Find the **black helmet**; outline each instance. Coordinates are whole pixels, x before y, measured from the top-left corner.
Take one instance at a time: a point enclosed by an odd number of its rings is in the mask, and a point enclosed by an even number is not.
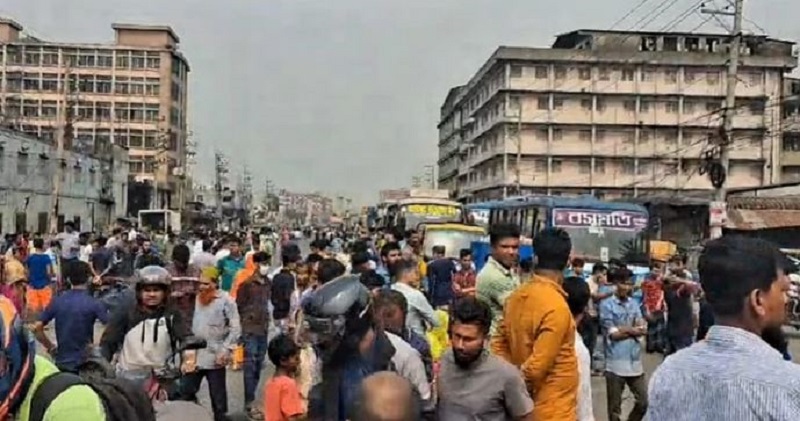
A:
[[[154,265],[149,265],[137,271],[136,276],[137,280],[136,284],[136,288],[139,289],[145,286],[152,285],[161,286],[165,288],[169,288],[171,283],[172,278],[168,270],[162,267]]]
[[[359,275],[344,275],[321,286],[303,303],[303,327],[311,342],[319,346],[323,351],[323,355],[331,355],[338,347],[342,340],[348,333],[348,327],[361,324],[360,321],[368,318],[368,313],[371,296],[369,291],[360,281]]]

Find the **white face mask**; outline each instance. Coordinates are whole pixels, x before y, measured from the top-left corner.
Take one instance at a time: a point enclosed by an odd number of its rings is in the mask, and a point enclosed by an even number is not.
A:
[[[260,265],[259,267],[259,271],[260,275],[264,276],[268,275],[270,267],[267,265]]]

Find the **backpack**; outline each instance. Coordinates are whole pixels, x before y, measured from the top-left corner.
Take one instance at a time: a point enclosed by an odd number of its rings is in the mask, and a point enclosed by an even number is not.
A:
[[[54,400],[62,393],[73,386],[84,385],[89,386],[100,397],[106,412],[106,421],[156,421],[156,416],[151,402],[147,397],[145,392],[129,381],[122,379],[85,379],[72,373],[58,372],[45,378],[34,392],[30,406],[29,421],[43,421],[46,411],[50,404]]]

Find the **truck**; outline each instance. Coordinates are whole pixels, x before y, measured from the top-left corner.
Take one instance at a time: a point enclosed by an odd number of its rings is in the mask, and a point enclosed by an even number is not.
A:
[[[181,216],[179,212],[167,209],[153,209],[149,210],[140,210],[138,214],[138,222],[140,228],[145,228],[153,232],[161,232],[165,233],[170,232],[180,232],[182,228],[181,225]]]

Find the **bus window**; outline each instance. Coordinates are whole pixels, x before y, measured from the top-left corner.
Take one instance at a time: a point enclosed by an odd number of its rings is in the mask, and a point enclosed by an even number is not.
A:
[[[533,238],[534,234],[534,229],[536,217],[538,210],[534,208],[526,210],[525,217],[522,227],[522,235],[528,237]]]

